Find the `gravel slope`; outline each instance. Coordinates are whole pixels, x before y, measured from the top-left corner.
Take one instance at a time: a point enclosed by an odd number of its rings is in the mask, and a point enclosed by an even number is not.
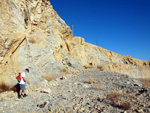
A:
[[[128,76],[119,74],[117,73],[101,71],[96,70],[92,71],[93,70],[88,70],[84,72],[70,77],[66,76],[64,80],[57,79],[56,81],[50,82],[41,82],[39,86],[42,89],[46,87],[48,89],[46,90],[51,89],[51,93],[46,93],[42,92],[42,90],[28,90],[28,92],[29,96],[20,100],[17,99],[17,95],[15,92],[13,98],[6,98],[9,92],[5,92],[1,94],[1,98],[2,97],[6,99],[0,101],[0,112],[10,113],[23,112],[37,112],[42,113],[49,112],[56,113],[54,112],[67,113],[149,113],[150,111],[150,91],[149,89],[144,87],[140,80],[129,78]]]

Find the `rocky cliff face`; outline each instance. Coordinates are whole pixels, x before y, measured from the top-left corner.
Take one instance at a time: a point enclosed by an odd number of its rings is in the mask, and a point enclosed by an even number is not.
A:
[[[73,37],[71,29],[66,24],[58,15],[54,10],[52,6],[48,0],[1,0],[0,3],[0,76],[7,76],[14,77],[15,74],[23,70],[28,67],[31,70],[30,73],[31,78],[39,78],[45,74],[58,75],[62,69],[66,69],[67,71],[76,73],[79,72],[87,67],[93,68],[97,68],[99,66],[103,66],[105,70],[109,70],[115,72],[117,72],[130,75],[132,77],[150,77],[150,61],[143,61],[127,56],[120,55],[111,51],[102,48],[97,46],[86,43],[83,38],[77,37]]]

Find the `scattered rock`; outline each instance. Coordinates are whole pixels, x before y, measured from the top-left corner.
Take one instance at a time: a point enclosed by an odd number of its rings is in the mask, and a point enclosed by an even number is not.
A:
[[[78,108],[77,107],[75,104],[73,107],[74,110]]]
[[[37,108],[44,108],[46,106],[47,102],[43,102],[45,103],[39,105],[38,103]]]
[[[28,98],[19,99],[19,101],[15,101],[17,97],[16,93],[16,97],[7,99],[1,101],[2,105],[2,108],[0,105],[0,111],[3,111],[4,106],[7,111],[8,112],[13,112],[18,111],[22,108],[22,112],[28,111],[37,112],[63,112],[93,112],[97,113],[102,112],[117,112],[121,113],[130,112],[141,112],[146,113],[150,112],[150,107],[149,109],[150,101],[149,103],[150,95],[150,90],[142,87],[143,86],[138,85],[134,85],[133,78],[127,77],[127,75],[121,75],[123,74],[108,72],[95,71],[91,71],[93,70],[82,73],[81,73],[77,76],[71,77],[71,76],[66,79],[62,80],[54,81],[50,82],[44,86],[46,84],[41,84],[38,91],[34,92],[30,91],[29,95],[28,93]],[[102,90],[99,88],[95,89],[90,87],[95,86],[93,85],[97,85],[101,87],[106,87],[106,90]],[[88,84],[89,78],[92,74],[92,77],[95,82],[92,84]],[[7,92],[3,93],[3,98],[7,97]],[[51,84],[55,83],[56,85],[55,87]],[[111,82],[108,80],[112,80]],[[131,83],[127,83],[127,81],[129,82]],[[104,82],[99,82],[102,81]],[[11,104],[14,103],[13,105]],[[11,106],[11,111],[10,109]]]
[[[41,92],[46,93],[51,93],[51,91],[48,87],[48,89],[42,89]]]
[[[63,76],[64,77],[59,78],[62,80],[65,80],[67,78]]]

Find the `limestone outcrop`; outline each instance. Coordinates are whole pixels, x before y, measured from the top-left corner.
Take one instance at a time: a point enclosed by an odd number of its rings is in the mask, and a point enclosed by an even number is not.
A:
[[[73,73],[79,72],[87,67],[85,66],[89,66],[92,68],[97,68],[97,66],[103,66],[105,70],[126,74],[132,77],[141,78],[146,77],[150,77],[150,61],[144,61],[133,58],[129,56],[120,55],[111,51],[102,48],[85,42],[83,38],[79,37],[73,37],[70,27],[66,25],[65,21],[62,20],[53,8],[49,1],[50,0],[1,0],[0,3],[0,76],[8,76],[13,77],[20,71],[28,67],[31,71],[30,72],[30,78],[34,78],[35,81],[41,78],[45,74],[59,75],[59,74],[62,69],[66,69],[69,72],[75,72]]]

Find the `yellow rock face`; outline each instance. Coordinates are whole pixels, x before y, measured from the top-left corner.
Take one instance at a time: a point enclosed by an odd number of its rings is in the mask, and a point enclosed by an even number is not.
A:
[[[150,61],[144,61],[133,58],[129,56],[124,56],[91,44],[85,42],[83,38],[79,37],[73,37],[71,29],[66,24],[58,15],[54,10],[52,6],[48,0],[32,0],[28,1],[24,0],[2,0],[0,3],[0,76],[9,76],[14,77],[18,72],[22,71],[26,68],[29,68],[31,70],[30,73],[31,79],[36,77],[35,81],[39,78],[44,74],[60,75],[59,74],[64,67],[67,71],[71,71],[75,73],[79,72],[85,68],[85,66],[92,68],[96,68],[99,66],[103,66],[105,70],[109,70],[111,71],[129,75],[129,76],[138,78],[142,77],[150,77]]]
[[[118,54],[108,50],[102,48],[97,46],[86,43],[85,43],[83,39],[78,37],[75,37],[71,40],[73,41],[71,47],[72,47],[71,52],[75,57],[75,58],[80,59],[82,65],[90,66],[95,67],[100,66],[98,65],[104,66],[106,70],[111,70],[111,71],[120,73],[129,75],[129,76],[137,78],[146,78],[150,77],[150,61],[144,61],[133,58],[129,56],[121,55]]]

